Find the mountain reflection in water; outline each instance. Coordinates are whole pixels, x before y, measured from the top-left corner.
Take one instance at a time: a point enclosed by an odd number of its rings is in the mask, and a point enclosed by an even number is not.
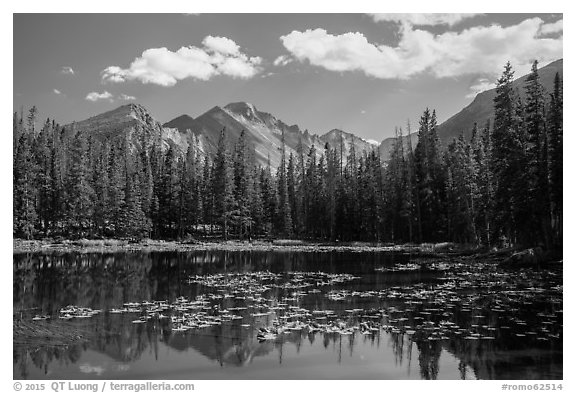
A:
[[[411,255],[395,253],[310,252],[257,252],[200,251],[150,253],[132,252],[105,254],[14,254],[14,320],[30,321],[35,315],[49,315],[53,318],[37,324],[54,327],[61,309],[69,304],[103,311],[94,317],[61,322],[88,332],[85,342],[61,344],[16,342],[14,346],[13,373],[15,379],[157,379],[355,379],[562,379],[562,271],[539,271],[503,272],[488,264],[463,265],[449,272],[424,270],[388,271],[411,261]],[[350,282],[331,285],[299,298],[295,304],[307,310],[333,310],[339,315],[350,309],[376,309],[397,312],[412,326],[428,320],[431,333],[440,326],[457,326],[470,332],[491,330],[494,337],[489,340],[453,336],[427,340],[392,330],[365,335],[358,330],[349,335],[321,332],[293,331],[276,340],[261,342],[256,338],[259,326],[269,325],[274,315],[266,316],[260,325],[247,320],[183,332],[171,331],[171,320],[153,320],[139,324],[131,323],[139,315],[107,313],[125,303],[160,300],[171,302],[182,296],[192,299],[215,291],[187,280],[191,277],[228,273],[261,272],[304,272],[349,273],[359,278]],[[349,296],[337,301],[326,296],[330,290],[383,293],[391,296]],[[290,295],[290,290],[274,288],[262,295],[268,299]],[[451,303],[439,304],[433,295],[440,290],[455,298]],[[416,290],[428,295],[418,303],[411,298]]]

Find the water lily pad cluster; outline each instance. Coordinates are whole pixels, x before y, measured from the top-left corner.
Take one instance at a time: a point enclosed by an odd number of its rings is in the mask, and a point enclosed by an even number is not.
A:
[[[546,270],[505,271],[492,264],[437,261],[426,261],[426,269],[436,272],[433,280],[365,290],[353,283],[362,283],[363,278],[346,273],[304,272],[273,273],[268,271],[224,273],[191,276],[187,284],[196,285],[197,296],[187,297],[181,296],[171,301],[165,300],[130,302],[106,311],[109,315],[128,314],[133,324],[161,324],[163,328],[178,334],[215,329],[226,326],[237,329],[247,329],[258,341],[280,341],[293,334],[354,335],[358,334],[372,336],[383,334],[403,337],[414,342],[430,342],[434,341],[472,343],[505,342],[509,345],[530,342],[536,345],[551,345],[562,340],[562,271]],[[65,319],[86,318],[98,315],[101,311],[75,306],[68,306],[59,311],[59,317]],[[422,264],[409,263],[378,270],[383,273],[421,269]]]
[[[64,320],[76,318],[90,318],[99,314],[102,310],[94,310],[90,308],[70,305],[59,310],[59,318]]]

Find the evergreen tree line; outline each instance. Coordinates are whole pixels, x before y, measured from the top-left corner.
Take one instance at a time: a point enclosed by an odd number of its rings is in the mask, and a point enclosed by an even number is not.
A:
[[[26,115],[15,113],[13,120],[13,230],[15,236],[29,239],[43,236],[157,238],[181,239],[190,236],[215,236],[240,238],[271,237],[399,242],[448,241],[492,245],[506,243],[560,247],[562,239],[562,82],[556,74],[553,92],[546,95],[539,79],[536,62],[526,82],[524,103],[512,85],[513,72],[509,63],[498,81],[493,122],[473,129],[470,142],[461,135],[443,149],[438,138],[435,111],[425,110],[418,125],[418,143],[412,147],[410,123],[406,139],[401,128],[396,129],[396,142],[388,162],[382,163],[378,151],[356,153],[352,144],[345,158],[343,152],[344,140],[337,147],[326,144],[319,155],[315,146],[305,151],[301,142],[294,153],[286,154],[284,142],[278,170],[256,164],[254,146],[249,146],[244,131],[236,141],[228,141],[226,131],[222,130],[215,155],[206,157],[192,142],[185,153],[175,146],[163,147],[161,140],[137,128],[133,133],[139,140],[128,142],[128,136],[94,136],[48,120],[37,130],[37,111],[34,106]]]

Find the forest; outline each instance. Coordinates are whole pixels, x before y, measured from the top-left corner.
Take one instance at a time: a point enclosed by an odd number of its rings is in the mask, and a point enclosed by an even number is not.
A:
[[[397,128],[395,145],[389,161],[383,163],[378,152],[355,152],[353,148],[344,158],[341,146],[313,146],[308,152],[301,148],[294,154],[283,153],[279,169],[256,165],[254,146],[248,145],[243,133],[237,141],[228,141],[226,131],[222,130],[216,153],[212,156],[203,155],[193,144],[184,153],[141,131],[137,144],[111,134],[106,138],[98,138],[48,119],[39,128],[37,107],[13,115],[13,236],[26,239],[51,238],[199,239],[210,236],[227,239],[284,238],[336,241],[365,241],[399,243],[448,241],[482,246],[539,245],[547,249],[562,249],[562,148],[563,114],[562,81],[557,73],[553,92],[546,92],[540,83],[536,61],[525,83],[524,101],[512,86],[514,72],[509,62],[497,82],[493,120],[474,126],[471,140],[466,140],[463,135],[444,146],[438,141],[436,112],[427,108],[421,115],[417,130]],[[414,147],[405,136],[417,131],[418,141]]]

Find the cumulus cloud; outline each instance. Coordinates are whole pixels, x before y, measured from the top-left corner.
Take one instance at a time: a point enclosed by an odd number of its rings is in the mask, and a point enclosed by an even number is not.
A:
[[[282,55],[278,57],[273,61],[274,66],[284,66],[288,64],[294,60],[289,56],[285,55]]]
[[[559,33],[563,32],[563,20],[561,19],[556,22],[548,24],[544,24],[542,25],[540,30],[541,34],[552,34]]]
[[[120,94],[119,99],[122,100],[127,101],[131,100],[135,100],[136,98],[136,97],[129,95],[124,94]]]
[[[375,14],[370,14],[371,16],[376,22],[387,21],[399,23],[407,23],[413,25],[429,26],[440,25],[447,25],[452,26],[457,24],[466,19],[471,18],[480,14],[472,13],[435,13],[421,14],[413,13],[409,14],[405,13],[379,13]]]
[[[101,72],[103,82],[122,82],[136,80],[146,84],[149,83],[164,86],[174,86],[178,81],[186,79],[208,80],[216,75],[224,75],[236,78],[249,79],[261,71],[259,66],[263,60],[259,57],[251,57],[241,52],[240,48],[233,40],[223,37],[207,36],[202,42],[203,48],[193,46],[183,47],[174,52],[166,48],[151,48],[146,50],[130,64],[129,68],[123,68],[116,66],[109,66]]]
[[[469,87],[470,91],[470,93],[465,97],[468,98],[473,98],[478,94],[484,91],[492,89],[496,87],[496,86],[495,82],[491,82],[489,79],[485,78],[479,78]]]
[[[467,74],[492,74],[499,73],[506,62],[510,61],[519,74],[527,72],[534,59],[544,63],[563,57],[563,35],[555,38],[542,37],[542,27],[547,25],[538,17],[524,20],[516,25],[504,27],[498,25],[473,27],[459,32],[447,32],[436,35],[430,32],[418,29],[408,24],[400,24],[400,40],[396,46],[381,45],[369,42],[362,33],[356,32],[334,35],[321,28],[303,31],[294,31],[280,38],[284,46],[294,58],[302,62],[307,61],[311,64],[332,71],[342,72],[351,71],[359,71],[376,78],[387,79],[406,79],[418,74],[427,72],[437,77],[454,77]]]
[[[216,52],[226,54],[233,55],[237,55],[240,51],[240,47],[232,40],[228,38],[224,37],[220,37],[206,36],[202,42],[205,47]]]
[[[56,89],[53,89],[53,92],[58,95],[61,95],[62,94],[60,90]]]
[[[95,92],[91,92],[84,98],[89,101],[96,102],[102,100],[106,100],[113,101],[113,95],[107,91],[105,91],[101,93]]]
[[[62,74],[66,74],[73,75],[75,74],[74,70],[71,67],[67,66],[63,66],[60,71]]]

